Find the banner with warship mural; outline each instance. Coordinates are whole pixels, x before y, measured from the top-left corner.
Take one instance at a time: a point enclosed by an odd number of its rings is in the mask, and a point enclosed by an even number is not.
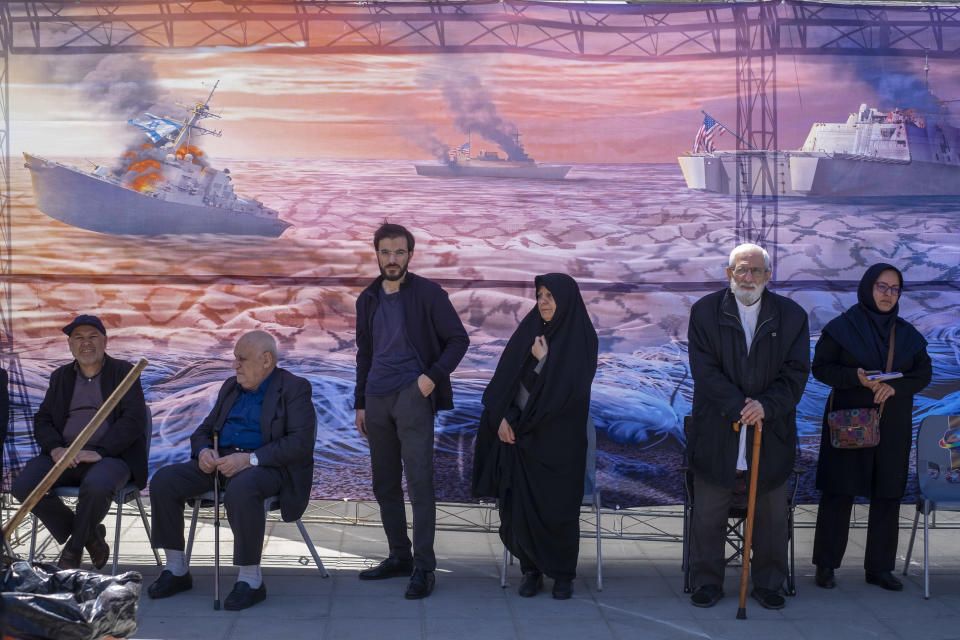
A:
[[[206,45],[200,23],[188,23],[197,45],[100,53],[93,44],[73,52],[68,13],[59,29],[30,37],[29,23],[15,23],[10,61],[10,307],[13,345],[32,408],[42,399],[51,370],[70,359],[61,328],[77,313],[96,313],[106,322],[110,355],[151,360],[143,379],[154,422],[150,470],[187,457],[189,436],[210,409],[220,383],[231,374],[233,341],[246,330],[264,328],[279,339],[282,366],[311,380],[318,417],[314,498],[372,499],[366,443],[354,426],[354,303],[359,291],[378,275],[371,235],[384,219],[407,225],[418,240],[410,270],[443,284],[470,334],[471,347],[454,376],[455,410],[438,416],[436,488],[443,501],[468,501],[473,442],[482,393],[508,337],[534,303],[533,276],[558,270],[577,278],[600,338],[600,362],[591,404],[598,438],[597,483],[607,505],[624,507],[682,502],[683,422],[693,395],[685,342],[689,308],[698,297],[724,286],[726,255],[743,237],[761,238],[775,260],[772,287],[808,310],[814,344],[824,324],[856,301],[856,284],[867,266],[884,260],[901,268],[907,281],[899,312],[925,334],[934,364],[934,382],[916,399],[915,424],[928,415],[960,414],[960,29],[942,28],[938,43],[890,37],[915,14],[787,2],[763,19],[780,21],[778,52],[722,49],[734,31],[720,33],[718,51],[707,46],[706,11],[721,25],[739,16],[731,5],[622,5],[476,2],[462,5],[462,19],[444,22],[446,45],[423,35],[405,51],[370,38],[339,50],[336,34],[349,31],[350,16],[312,23],[311,39],[331,33],[328,45],[275,42]],[[827,388],[811,378],[799,410],[803,501],[816,500],[812,483]],[[752,55],[762,59],[767,109],[750,139],[738,136],[738,72]],[[814,18],[871,33],[886,26],[887,41],[841,37],[810,52],[814,38],[794,41],[797,21]],[[26,421],[20,418],[6,444],[6,480],[34,451]],[[529,31],[547,33],[573,12],[587,20],[580,46],[555,35],[549,51]],[[472,46],[490,33],[506,34],[501,22],[517,30],[496,45]],[[647,49],[645,43],[676,38],[672,50]],[[767,197],[746,202],[750,188]]]

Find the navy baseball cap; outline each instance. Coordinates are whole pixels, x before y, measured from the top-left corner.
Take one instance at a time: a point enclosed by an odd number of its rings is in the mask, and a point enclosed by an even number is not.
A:
[[[63,333],[69,336],[76,327],[81,326],[90,326],[96,329],[106,337],[106,331],[103,324],[97,316],[83,314],[78,316],[69,324],[62,329]]]

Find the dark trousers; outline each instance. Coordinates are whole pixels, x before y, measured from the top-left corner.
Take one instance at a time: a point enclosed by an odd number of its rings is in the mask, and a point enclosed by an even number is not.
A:
[[[849,495],[823,493],[819,505],[814,542],[813,563],[819,567],[836,568],[840,566],[848,542],[851,513],[854,497]],[[894,571],[898,544],[900,498],[870,498],[864,565],[865,570],[873,572]]]
[[[694,506],[692,515],[690,555],[692,582],[694,589],[707,585],[717,585],[722,587],[725,573],[725,529],[733,496],[733,491],[694,477]],[[752,538],[752,556],[750,567],[754,587],[779,590],[788,574],[787,546],[788,542],[787,519],[786,482],[770,491],[757,495]]]
[[[406,474],[407,489],[413,512],[413,560],[416,568],[433,571],[437,565],[433,548],[436,518],[433,479],[434,419],[430,399],[423,397],[416,381],[402,390],[388,396],[366,396],[365,420],[371,459],[373,492],[378,502],[391,556],[403,559],[411,558],[411,543],[406,531],[406,516],[403,498],[402,475]]]
[[[67,546],[73,552],[79,554],[97,525],[101,523],[108,511],[117,491],[130,480],[130,470],[124,461],[118,458],[104,457],[100,461],[90,464],[84,463],[67,469],[53,486],[79,486],[76,514],[58,498],[48,493],[33,507],[33,512],[58,542]],[[22,503],[54,465],[53,459],[48,455],[40,455],[28,461],[12,484],[12,494]]]
[[[223,501],[234,538],[233,564],[240,566],[260,564],[265,530],[264,500],[279,494],[281,486],[281,474],[279,468],[258,466],[245,469],[231,478],[221,477],[224,488]],[[181,551],[185,550],[184,527],[184,510],[187,500],[213,490],[214,475],[201,471],[196,458],[189,461],[166,466],[157,471],[150,483],[150,495],[152,518],[152,547]]]

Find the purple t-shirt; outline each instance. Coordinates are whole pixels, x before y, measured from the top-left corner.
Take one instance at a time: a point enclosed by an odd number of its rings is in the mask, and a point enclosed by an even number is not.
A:
[[[67,445],[71,444],[96,413],[103,404],[103,399],[100,385],[102,371],[91,378],[87,378],[77,367],[77,377],[63,433],[64,440]],[[105,435],[109,428],[109,419],[106,419],[99,427],[93,436],[87,441],[85,448],[95,447]]]

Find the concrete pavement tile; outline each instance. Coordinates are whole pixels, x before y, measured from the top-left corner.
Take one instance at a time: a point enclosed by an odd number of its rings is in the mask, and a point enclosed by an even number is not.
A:
[[[348,596],[338,595],[334,598],[330,611],[330,616],[337,619],[386,617],[398,619],[402,618],[421,619],[423,609],[420,602],[404,599],[402,590],[390,597]]]
[[[821,620],[817,619],[815,614],[807,611],[803,618],[791,621],[795,628],[799,630],[803,637],[812,640],[822,640],[826,638],[854,638],[858,640],[881,639],[889,639],[897,637],[892,631],[889,626],[880,621],[860,612],[860,614],[854,613],[846,619],[833,618]]]
[[[649,619],[692,619],[692,611],[693,607],[688,601],[669,596],[661,597],[633,598],[611,598],[605,596],[599,599],[598,605],[603,615],[609,619],[625,620],[634,619],[644,620]]]
[[[453,638],[460,640],[513,640],[517,637],[513,620],[508,617],[498,617],[494,614],[489,617],[475,619],[435,617],[427,615],[426,619],[427,639],[432,640],[449,640]]]
[[[526,638],[549,638],[553,640],[582,640],[588,638],[592,640],[615,640],[615,635],[605,620],[601,618],[586,620],[579,617],[564,617],[548,619],[532,619],[524,617],[515,620],[519,637]]]
[[[699,621],[707,637],[719,640],[786,640],[803,640],[805,637],[797,627],[782,619],[776,620],[756,619],[748,610],[748,620],[738,620],[732,615],[730,619],[716,620],[703,620]]]
[[[471,591],[457,589],[436,591],[429,597],[423,600],[424,615],[428,620],[435,617],[442,618],[475,618],[479,620],[493,619],[509,619],[511,615],[511,609],[502,593],[497,598],[479,597],[474,597]]]
[[[377,616],[372,618],[356,617],[332,618],[327,625],[325,637],[340,640],[368,640],[380,638],[392,638],[406,640],[416,640],[424,637],[421,619],[413,619]]]
[[[573,598],[561,601],[551,597],[552,582],[547,580],[541,593],[533,598],[521,598],[516,592],[506,599],[513,612],[515,619],[522,620],[551,618],[551,619],[599,621],[602,617],[596,601],[591,595],[585,593],[581,590],[575,590]]]
[[[267,585],[268,595],[319,596],[328,598],[334,588],[335,577],[323,578],[315,568],[313,570],[305,569],[303,571],[285,570],[281,573],[275,573],[276,569],[263,569],[263,580]]]
[[[173,615],[161,618],[143,617],[138,619],[138,628],[136,633],[130,636],[131,640],[163,640],[193,638],[202,638],[206,640],[229,640],[232,627],[235,620],[234,616],[211,615],[204,617],[181,617]],[[210,613],[216,613],[211,608]]]
[[[344,596],[358,596],[378,598],[388,598],[397,596],[402,598],[410,578],[401,577],[379,580],[359,580],[357,571],[352,572],[343,572],[335,578],[334,592],[337,597]]]
[[[880,618],[879,622],[883,624],[896,634],[896,637],[913,640],[955,640],[960,637],[960,616],[954,615],[935,618],[902,616],[897,611],[897,617],[890,617]]]
[[[315,621],[330,616],[331,602],[329,597],[278,595],[272,594],[268,583],[268,591],[266,600],[238,613],[241,618],[257,617],[279,618],[304,621],[309,620]]]
[[[284,617],[266,616],[241,617],[237,620],[229,636],[229,640],[269,640],[285,638],[297,638],[315,640],[332,637],[326,633],[326,621],[316,621],[308,626],[302,619],[292,619]]]
[[[640,618],[634,619],[617,619],[608,621],[609,626],[617,640],[697,640],[708,637],[699,622],[686,619],[671,620],[667,619],[656,620]]]
[[[875,586],[871,586],[872,592],[858,593],[856,600],[859,606],[872,617],[880,618],[889,617],[893,611],[906,618],[921,618],[926,619],[949,616],[956,614],[956,608],[950,603],[936,599],[924,600],[921,592],[909,588],[901,592],[893,592],[885,591]],[[960,629],[956,635],[960,638]]]

